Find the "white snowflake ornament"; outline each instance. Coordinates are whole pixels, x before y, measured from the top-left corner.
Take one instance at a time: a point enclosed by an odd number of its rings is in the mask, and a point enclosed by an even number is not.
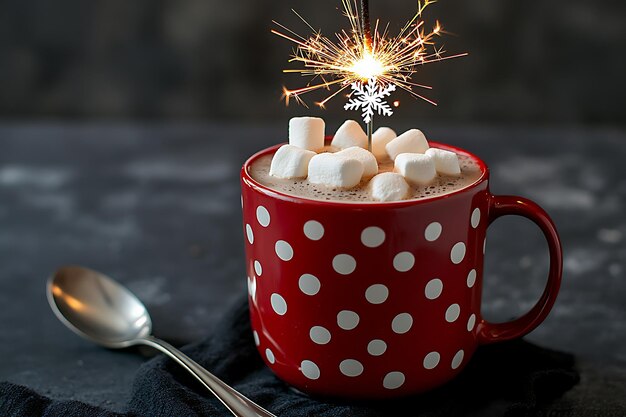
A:
[[[348,102],[344,107],[345,110],[357,110],[362,109],[362,117],[365,124],[371,123],[375,110],[379,115],[390,116],[394,113],[391,107],[384,99],[397,89],[394,84],[388,84],[385,86],[379,85],[376,78],[373,77],[369,79],[367,84],[356,82],[352,83],[351,87],[353,91]],[[356,95],[356,98],[351,97]]]

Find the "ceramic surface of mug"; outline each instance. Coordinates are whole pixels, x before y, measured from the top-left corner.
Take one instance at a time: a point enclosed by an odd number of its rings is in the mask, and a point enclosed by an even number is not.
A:
[[[477,157],[461,149],[431,142],[431,146],[453,151],[474,158],[483,172],[476,182],[458,191],[423,199],[381,203],[357,203],[314,200],[287,195],[261,185],[250,176],[250,166],[259,157],[276,152],[277,145],[251,156],[241,170],[243,221],[251,319],[255,342],[263,359],[277,376],[302,391],[316,395],[369,399],[395,397],[423,392],[441,385],[460,373],[479,345],[521,337],[543,322],[554,303],[560,284],[562,268],[561,246],[555,227],[546,213],[534,203],[521,197],[492,195],[488,189],[489,173],[487,166]],[[527,217],[538,225],[546,237],[550,253],[549,277],[543,295],[530,311],[512,322],[493,324],[483,320],[480,312],[484,255],[487,227],[498,217],[512,214]]]

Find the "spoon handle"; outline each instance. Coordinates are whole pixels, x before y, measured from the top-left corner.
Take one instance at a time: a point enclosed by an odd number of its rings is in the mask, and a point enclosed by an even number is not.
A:
[[[136,340],[138,342],[156,348],[170,357],[182,366],[207,388],[210,391],[237,417],[276,417],[275,415],[255,403],[225,383],[180,351],[166,342],[151,336]]]

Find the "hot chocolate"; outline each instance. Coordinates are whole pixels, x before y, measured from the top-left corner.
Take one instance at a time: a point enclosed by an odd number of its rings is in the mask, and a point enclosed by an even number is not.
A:
[[[307,199],[366,203],[378,201],[372,197],[369,187],[369,179],[364,180],[356,187],[345,189],[310,183],[307,179],[283,179],[274,177],[269,174],[273,154],[268,154],[257,159],[250,167],[250,175],[257,181],[267,187],[282,193]],[[423,185],[410,184],[410,189],[406,200],[423,199],[447,194],[465,188],[478,180],[482,173],[478,163],[468,156],[464,155],[458,155],[461,172],[459,176],[451,176],[439,174],[431,183]],[[394,162],[389,160],[379,163],[379,173],[394,171]]]

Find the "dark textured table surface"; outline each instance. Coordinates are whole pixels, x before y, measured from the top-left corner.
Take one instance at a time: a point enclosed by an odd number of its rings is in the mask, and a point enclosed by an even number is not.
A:
[[[105,272],[129,286],[150,307],[156,334],[177,344],[193,341],[210,332],[219,315],[246,288],[240,215],[239,168],[249,154],[286,138],[286,126],[184,125],[9,124],[0,124],[0,379],[23,384],[56,398],[72,398],[121,410],[126,402],[135,371],[145,359],[135,353],[104,350],[72,335],[52,314],[45,299],[45,282],[50,273],[62,264],[82,264]],[[518,194],[535,200],[551,214],[561,234],[565,255],[563,285],[559,298],[549,318],[527,338],[549,348],[573,352],[578,358],[582,376],[581,384],[551,406],[558,410],[589,406],[589,400],[600,395],[607,399],[600,408],[591,408],[589,415],[618,415],[626,412],[626,198],[626,131],[617,129],[432,127],[423,129],[432,138],[466,148],[481,156],[491,167],[493,193]],[[508,218],[495,222],[488,234],[483,313],[488,320],[506,320],[530,308],[543,289],[547,267],[547,248],[537,229],[528,220]]]

